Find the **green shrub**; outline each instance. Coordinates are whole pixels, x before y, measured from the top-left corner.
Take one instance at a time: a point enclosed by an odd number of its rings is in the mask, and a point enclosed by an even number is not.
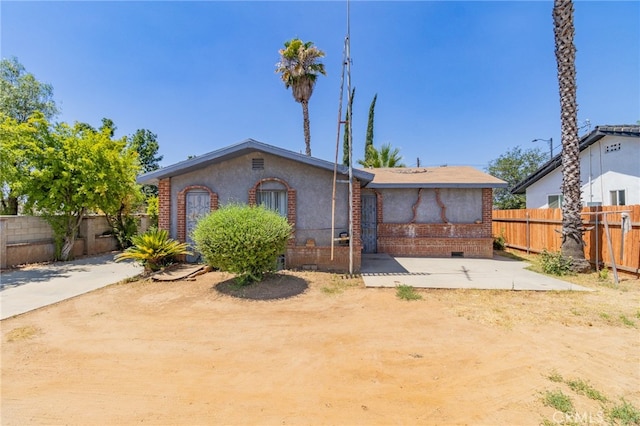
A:
[[[598,275],[598,280],[601,281],[608,281],[609,279],[609,270],[607,267],[603,267],[605,268],[599,270]]]
[[[128,215],[118,215],[110,219],[107,215],[107,219],[112,226],[113,234],[117,240],[119,249],[125,249],[129,247],[133,244],[133,238],[138,231],[137,217]]]
[[[191,254],[186,243],[181,243],[168,237],[168,232],[165,230],[151,229],[145,233],[132,237],[133,246],[129,247],[123,252],[115,256],[115,261],[120,261],[130,259],[140,262],[144,267],[146,272],[156,271],[169,264],[175,261],[178,256]]]
[[[506,246],[506,242],[505,238],[502,234],[493,238],[493,249],[495,250],[504,251],[504,250]]]
[[[149,218],[149,227],[158,227],[159,207],[159,202],[157,196],[152,196],[147,199],[147,207],[146,212]]]
[[[193,237],[197,251],[201,253],[206,262],[215,268],[237,274],[236,280],[242,285],[261,280],[265,273],[275,271],[278,257],[284,253],[287,241],[291,235],[292,229],[287,220],[275,212],[262,207],[253,207],[237,204],[231,204],[221,208],[200,219],[193,232]]]
[[[564,256],[559,252],[549,252],[545,249],[540,255],[539,259],[543,272],[549,274],[561,276],[571,274],[571,269],[572,259]]]

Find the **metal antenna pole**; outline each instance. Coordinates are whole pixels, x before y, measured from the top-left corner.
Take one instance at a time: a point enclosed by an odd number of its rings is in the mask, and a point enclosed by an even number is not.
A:
[[[346,63],[347,59],[346,58],[347,53],[346,46],[347,41],[345,38],[345,46],[343,52],[343,58],[341,79],[340,88],[339,102],[337,126],[336,148],[334,166],[333,182],[332,201],[331,242],[331,254],[330,258],[333,262],[334,258],[335,234],[335,215],[336,193],[338,155],[341,124],[346,123],[345,121],[342,121],[342,104],[343,100],[344,78]]]
[[[349,274],[353,274],[353,250],[354,238],[353,215],[354,200],[353,199],[353,166],[352,143],[352,125],[351,102],[352,91],[351,90],[351,68],[350,45],[350,2],[347,0],[347,23],[346,52],[347,87],[348,99],[347,108],[347,112],[349,119],[347,123],[349,160]]]

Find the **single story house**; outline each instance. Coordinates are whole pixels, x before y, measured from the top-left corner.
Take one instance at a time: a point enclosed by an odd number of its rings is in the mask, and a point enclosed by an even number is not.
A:
[[[583,206],[603,206],[640,204],[640,125],[598,126],[579,140],[580,153],[581,199]],[[512,194],[526,194],[526,208],[562,208],[562,161],[560,153],[513,188]]]
[[[385,253],[402,256],[441,256],[492,257],[492,188],[508,186],[505,182],[471,167],[400,168],[388,169],[353,169],[352,213],[353,235],[349,236],[349,202],[348,167],[249,139],[243,142],[139,176],[138,183],[158,185],[159,191],[159,228],[168,230],[172,237],[185,242],[190,242],[190,233],[200,217],[227,203],[236,202],[252,205],[262,204],[279,212],[292,224],[294,231],[285,253],[285,267],[340,271],[349,271],[349,245],[344,243],[347,236],[353,246],[353,271],[359,271],[362,253]],[[334,201],[334,167],[336,172]],[[333,260],[331,256],[332,242],[334,246]]]

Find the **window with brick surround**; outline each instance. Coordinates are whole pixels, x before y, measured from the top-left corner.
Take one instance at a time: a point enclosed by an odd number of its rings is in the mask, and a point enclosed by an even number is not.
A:
[[[256,203],[276,212],[283,217],[287,217],[287,192],[284,190],[258,190],[256,193]]]

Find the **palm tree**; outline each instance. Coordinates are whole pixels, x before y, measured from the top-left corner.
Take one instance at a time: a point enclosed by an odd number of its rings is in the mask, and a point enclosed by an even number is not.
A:
[[[280,49],[279,53],[281,57],[280,62],[276,64],[277,67],[276,72],[281,74],[281,78],[284,83],[286,88],[292,87],[292,93],[295,101],[302,104],[303,114],[303,122],[306,150],[306,155],[311,156],[310,131],[308,105],[318,74],[326,75],[324,65],[318,60],[326,55],[325,53],[314,46],[313,42],[302,42],[298,37],[284,43],[284,49]]]
[[[405,165],[401,162],[402,158],[399,153],[399,149],[397,148],[392,149],[391,144],[390,143],[381,145],[380,151],[378,150],[372,145],[368,146],[366,160],[358,160],[359,164],[367,168],[382,168],[405,167]]]
[[[555,52],[557,63],[561,113],[562,165],[563,182],[562,187],[563,198],[562,207],[562,236],[561,255],[572,258],[572,269],[577,272],[583,272],[591,268],[585,257],[584,250],[584,243],[582,235],[584,230],[580,214],[581,208],[580,169],[577,115],[576,84],[575,56],[576,52],[574,42],[573,4],[572,0],[554,0],[553,15],[554,20]]]

